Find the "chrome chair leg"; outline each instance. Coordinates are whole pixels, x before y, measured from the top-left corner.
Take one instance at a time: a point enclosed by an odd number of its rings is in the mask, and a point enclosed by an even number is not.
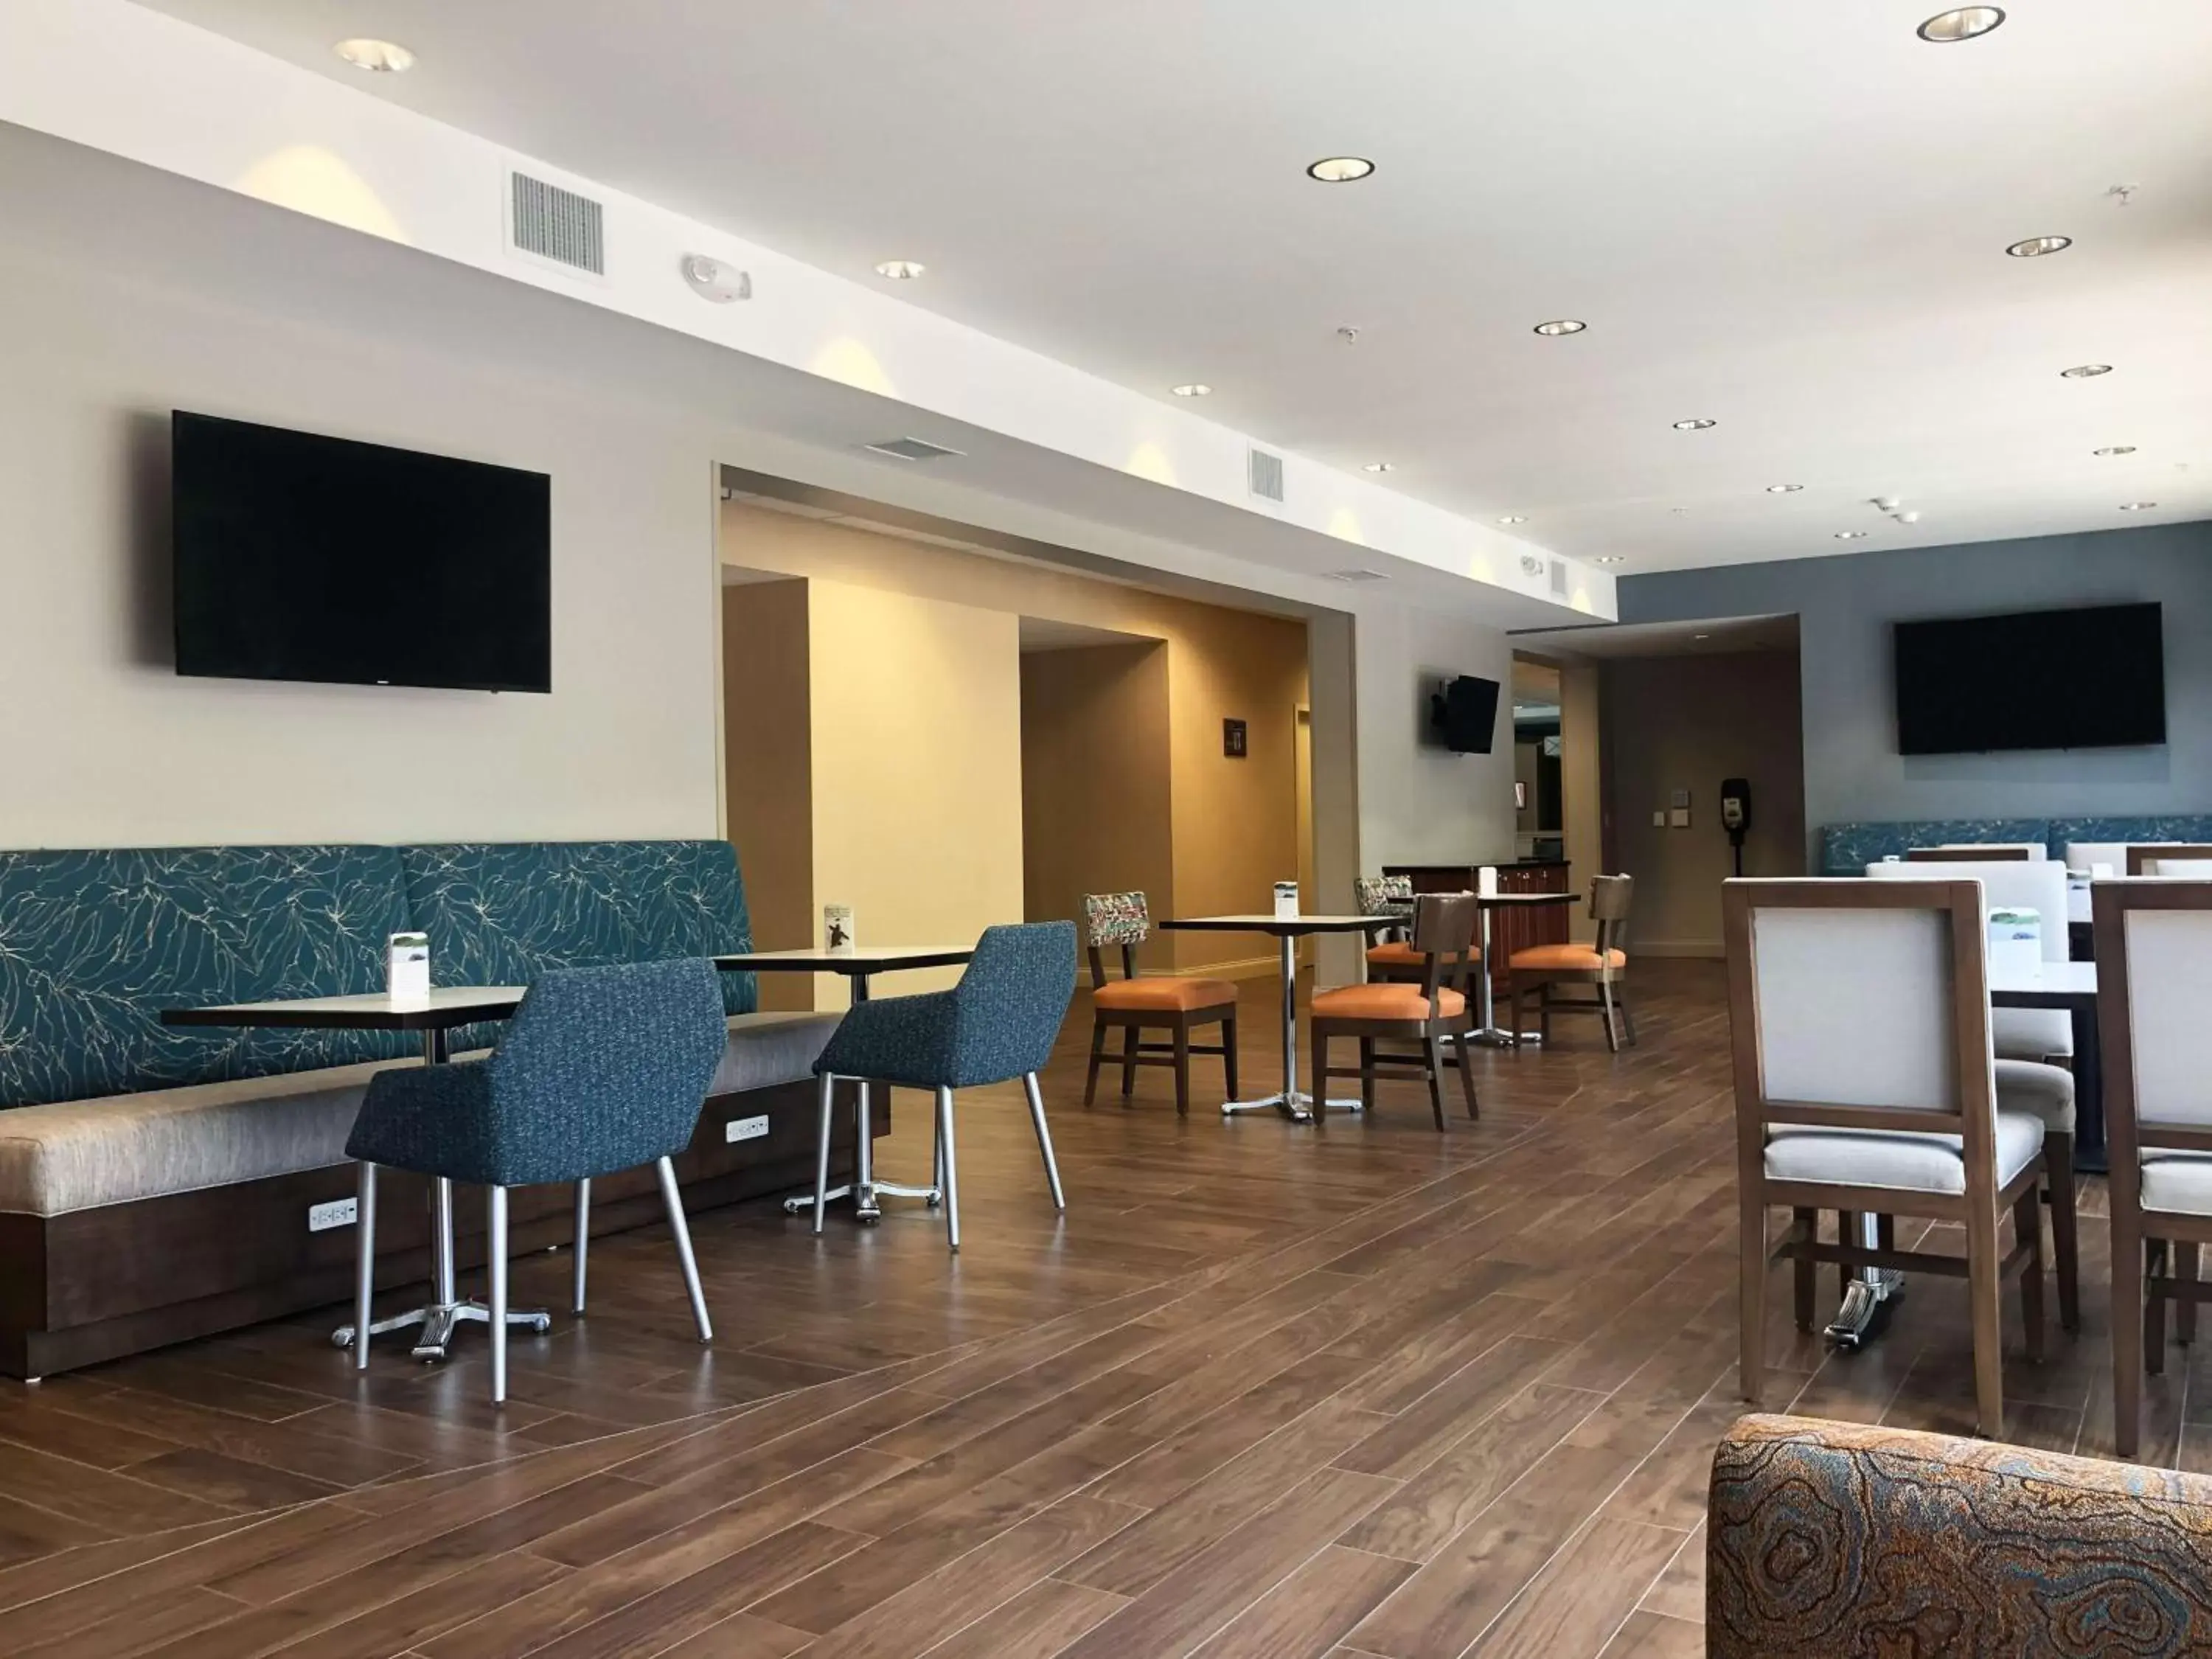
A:
[[[700,1342],[712,1343],[713,1333],[676,1176],[672,1159],[665,1156],[658,1161],[657,1168],[662,1195],[693,1313]]]
[[[818,1079],[818,1114],[817,1160],[817,1179],[815,1190],[813,1233],[820,1236],[824,1227],[828,1189],[835,1079],[825,1072]]]
[[[941,1086],[936,1091],[938,1133],[943,1165],[943,1187],[949,1247],[956,1253],[960,1246],[957,1196],[957,1147],[955,1139],[953,1091]]]
[[[1048,1131],[1037,1074],[1032,1072],[1024,1074],[1024,1082],[1034,1129],[1037,1139],[1050,1190],[1056,1208],[1064,1212],[1066,1206],[1063,1188]]]
[[[508,1232],[507,1190],[501,1186],[488,1188],[488,1224],[489,1329],[490,1346],[492,1399],[495,1404],[503,1403],[507,1396],[508,1272]]]
[[[357,1371],[366,1371],[368,1363],[374,1282],[377,1165],[364,1161],[358,1165],[356,1304],[356,1316],[354,1327],[355,1365]]]
[[[573,1312],[580,1316],[585,1313],[586,1303],[588,1234],[591,1199],[591,1180],[587,1177],[577,1181],[574,1190],[574,1232],[573,1275]]]

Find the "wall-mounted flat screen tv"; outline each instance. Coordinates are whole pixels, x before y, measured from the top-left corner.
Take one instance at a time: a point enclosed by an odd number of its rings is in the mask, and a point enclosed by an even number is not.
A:
[[[1489,754],[1492,751],[1501,688],[1501,682],[1462,674],[1447,684],[1432,700],[1432,720],[1448,750],[1460,753]]]
[[[542,474],[181,411],[173,414],[173,599],[177,672],[185,676],[512,691],[550,690],[550,478]]]
[[[2161,606],[2150,603],[1896,623],[1893,630],[1898,749],[1903,756],[2148,745],[2166,741]]]

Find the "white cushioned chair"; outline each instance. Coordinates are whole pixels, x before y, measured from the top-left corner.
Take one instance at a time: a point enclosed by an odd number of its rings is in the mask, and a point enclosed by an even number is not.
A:
[[[2039,914],[2041,950],[2045,961],[2066,962],[2069,957],[2067,866],[2056,861],[2038,859],[2028,860],[1950,861],[1941,864],[1879,863],[1868,866],[1868,875],[1877,879],[1926,879],[1939,872],[1943,878],[1974,879],[1982,882],[1988,906],[2029,908]],[[2039,1062],[2070,1061],[2075,1048],[2071,1015],[2063,1009],[1995,1009],[1991,1023],[1996,1053],[2001,1058]]]
[[[2212,1071],[2204,1065],[2203,1023],[2212,993],[2212,881],[2098,882],[2094,891],[2110,1176],[2116,1446],[2120,1456],[2134,1456],[2139,1443],[2142,1373],[2163,1370],[2165,1303],[2174,1300],[2181,1340],[2193,1336],[2195,1302],[2212,1291],[2197,1279],[2200,1247],[2212,1241]]]
[[[2072,1121],[2071,1076],[2055,1067],[1999,1067],[1990,1046],[1983,893],[1978,882],[1944,878],[1887,881],[1730,879],[1723,888],[1737,1115],[1741,1239],[1741,1391],[1756,1408],[1764,1391],[1765,1273],[1772,1260],[1794,1262],[1796,1323],[1812,1328],[1816,1266],[1883,1267],[1966,1277],[1972,1312],[1978,1424],[1987,1437],[2003,1426],[1999,1298],[2004,1278],[2019,1273],[2029,1358],[2042,1357],[2043,1245],[2039,1209],[2051,1116]],[[1894,1249],[1887,1218],[1900,1215],[1963,1224],[1966,1258]],[[2052,1196],[2069,1243],[2060,1273],[2062,1303],[2071,1306],[2071,1179]],[[1881,1249],[1860,1243],[1860,1217],[1885,1217]],[[1769,1237],[1769,1209],[1779,1205],[1794,1212],[1778,1243]],[[1821,1242],[1820,1211],[1838,1212],[1837,1243]],[[2013,1215],[2014,1247],[1999,1252],[2004,1211]]]

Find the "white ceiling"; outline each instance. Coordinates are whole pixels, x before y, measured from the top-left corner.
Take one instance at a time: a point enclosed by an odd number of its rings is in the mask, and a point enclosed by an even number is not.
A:
[[[1912,31],[1942,1],[1559,0],[1136,0],[1086,8],[1010,0],[614,7],[598,0],[350,0],[343,8],[236,0],[149,0],[150,4],[549,161],[849,275],[896,256],[929,264],[900,295],[1135,388],[1209,381],[1208,414],[1327,462],[1391,461],[1395,487],[1467,514],[1527,514],[1532,540],[1636,571],[2212,517],[2212,6],[2201,0],[2017,0],[2006,26],[1978,41],[1930,46]],[[396,38],[420,54],[411,74],[370,82],[330,54],[337,35]],[[1372,156],[1378,172],[1356,185],[1313,184],[1304,163],[1343,152]],[[2041,261],[2007,258],[2008,242],[2056,231],[2077,245]],[[1561,315],[1589,321],[1582,336],[1542,340],[1530,325]],[[1899,526],[1866,501],[1899,495],[1921,520]],[[2117,365],[2100,380],[2062,380],[2059,369],[2085,361]],[[1700,415],[1720,425],[1684,434],[1669,423]]]

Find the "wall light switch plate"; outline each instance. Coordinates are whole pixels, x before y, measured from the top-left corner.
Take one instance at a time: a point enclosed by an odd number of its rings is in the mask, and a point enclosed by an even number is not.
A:
[[[1686,829],[1691,827],[1692,820],[1691,810],[1686,806],[1672,809],[1670,815],[1672,827]]]
[[[1675,809],[1688,808],[1692,804],[1691,792],[1686,789],[1674,789],[1670,792],[1669,807]]]
[[[1651,817],[1652,828],[1667,828],[1668,817],[1666,809],[1654,810]]]
[[[769,1134],[769,1118],[763,1115],[730,1121],[726,1126],[726,1144],[731,1144],[765,1138]]]
[[[307,1226],[311,1234],[356,1224],[358,1218],[358,1200],[354,1197],[312,1206],[308,1212]]]

